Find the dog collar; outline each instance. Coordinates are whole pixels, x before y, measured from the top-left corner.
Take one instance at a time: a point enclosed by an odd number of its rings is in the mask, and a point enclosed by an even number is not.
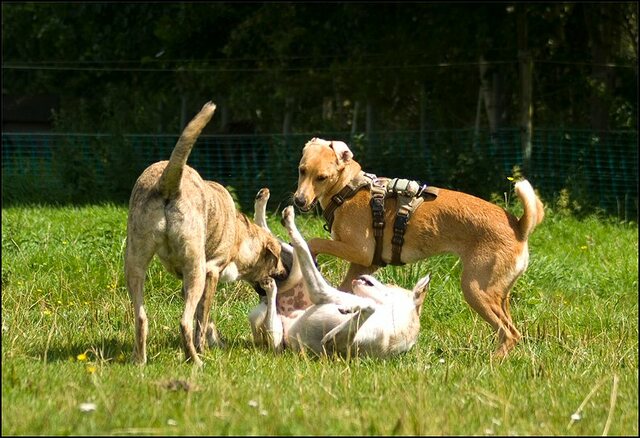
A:
[[[323,211],[323,216],[326,222],[324,229],[330,233],[333,223],[335,210],[340,206],[348,199],[355,195],[360,190],[366,187],[371,187],[377,179],[376,175],[361,171],[358,175],[351,180],[347,185],[340,190],[337,194],[333,195],[328,205]]]

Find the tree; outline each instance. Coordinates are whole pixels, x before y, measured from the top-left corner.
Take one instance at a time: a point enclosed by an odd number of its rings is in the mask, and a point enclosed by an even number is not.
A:
[[[179,132],[181,126],[208,98],[220,102],[217,120],[206,129],[225,133],[233,123],[246,122],[257,132],[303,132],[385,130],[451,129],[484,124],[477,116],[478,97],[483,98],[488,129],[498,136],[502,128],[521,125],[522,108],[518,50],[518,17],[521,4],[347,3],[168,3],[150,5],[143,3],[4,3],[3,7],[3,93],[15,95],[51,92],[61,95],[62,109],[58,119],[64,128],[84,131]],[[634,128],[637,111],[637,3],[530,3],[526,5],[527,50],[533,65],[530,84],[534,126],[559,126],[607,128]]]

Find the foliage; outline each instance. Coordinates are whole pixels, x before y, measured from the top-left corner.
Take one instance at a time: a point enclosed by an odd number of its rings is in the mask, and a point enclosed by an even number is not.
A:
[[[220,103],[224,116],[209,129],[224,132],[234,123],[244,123],[261,133],[281,132],[286,118],[291,117],[293,132],[342,131],[371,122],[377,130],[437,128],[442,129],[474,126],[480,81],[478,63],[481,56],[490,64],[486,75],[491,81],[503,126],[518,126],[520,115],[519,51],[525,46],[534,58],[534,127],[564,126],[574,128],[636,129],[637,109],[637,3],[470,4],[414,3],[343,4],[329,3],[73,3],[3,3],[3,94],[15,95],[50,93],[62,96],[60,128],[89,132],[177,132],[208,98]],[[517,17],[525,17],[526,39],[522,39]]]

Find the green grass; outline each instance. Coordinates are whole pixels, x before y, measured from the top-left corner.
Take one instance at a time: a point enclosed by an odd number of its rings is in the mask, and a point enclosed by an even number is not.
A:
[[[202,370],[183,362],[178,325],[183,306],[179,282],[153,262],[146,285],[146,307],[150,318],[149,363],[144,368],[132,364],[133,314],[124,283],[122,266],[127,210],[123,207],[109,205],[78,208],[8,208],[2,210],[2,435],[82,434],[339,435],[400,434],[446,435],[638,435],[638,225],[623,224],[591,217],[579,220],[549,211],[546,219],[530,238],[530,267],[513,290],[512,313],[525,338],[503,364],[489,359],[496,344],[492,331],[464,302],[458,282],[461,267],[454,256],[440,256],[411,266],[384,268],[376,276],[409,287],[426,271],[432,274],[431,290],[424,305],[420,340],[411,352],[389,360],[359,359],[350,361],[307,358],[291,352],[275,355],[252,347],[247,313],[259,299],[244,282],[220,286],[212,313],[228,346],[223,350],[207,350]],[[320,267],[331,283],[337,283],[346,270],[345,262],[321,255]],[[326,235],[318,218],[298,215],[297,223],[306,237]],[[81,403],[95,403],[94,412],[81,412]],[[282,237],[285,232],[275,218],[271,228]],[[574,412],[581,418],[572,422]]]

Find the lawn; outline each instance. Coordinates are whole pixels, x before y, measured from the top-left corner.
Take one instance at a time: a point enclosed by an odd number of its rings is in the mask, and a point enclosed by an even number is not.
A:
[[[149,320],[148,365],[140,367],[130,362],[133,345],[133,312],[124,283],[123,256],[127,210],[124,206],[101,205],[81,207],[14,207],[2,209],[2,435],[93,435],[134,434],[157,435],[354,435],[387,434],[454,435],[638,435],[638,225],[593,216],[579,220],[548,207],[546,219],[530,238],[530,266],[512,292],[513,319],[524,337],[507,360],[499,362],[490,359],[497,342],[489,326],[464,302],[459,286],[460,265],[456,257],[445,254],[411,266],[383,268],[376,275],[383,280],[409,287],[425,272],[432,273],[431,289],[424,305],[419,341],[409,353],[390,359],[313,359],[289,351],[276,355],[253,347],[247,315],[259,298],[247,284],[235,283],[219,286],[213,313],[227,348],[206,351],[202,369],[185,364],[180,344],[179,321],[183,305],[179,281],[168,275],[155,260],[148,274],[145,296]],[[345,262],[321,255],[319,266],[331,283],[337,283],[346,270]],[[318,216],[297,216],[297,224],[306,237],[326,235]],[[280,237],[286,234],[272,211],[271,227]]]

